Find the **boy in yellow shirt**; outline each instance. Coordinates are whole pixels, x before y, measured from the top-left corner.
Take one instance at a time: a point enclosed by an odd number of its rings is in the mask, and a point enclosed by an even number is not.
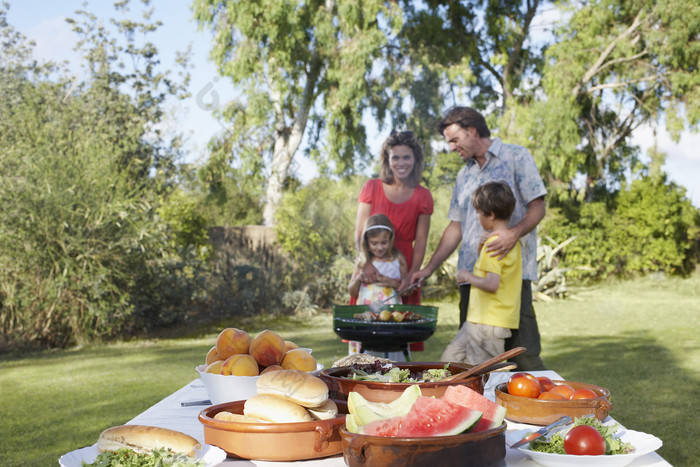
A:
[[[485,241],[480,242],[480,254],[475,264],[473,273],[466,270],[458,270],[457,275],[458,283],[469,283],[473,287],[470,295],[467,320],[442,354],[441,361],[477,364],[504,352],[506,338],[511,337],[511,329],[518,329],[519,320],[522,280],[522,271],[521,248],[519,243],[500,261],[496,252],[490,255],[484,248],[498,236],[488,237],[490,231],[509,228],[509,219],[516,202],[513,192],[505,182],[490,182],[478,187],[472,195],[472,203],[477,213],[481,225],[486,232],[482,237]]]

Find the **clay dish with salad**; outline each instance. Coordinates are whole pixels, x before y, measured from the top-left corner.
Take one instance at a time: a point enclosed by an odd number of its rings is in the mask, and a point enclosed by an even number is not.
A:
[[[375,402],[390,402],[398,398],[408,386],[419,385],[422,394],[427,396],[442,397],[447,387],[454,385],[463,385],[482,395],[489,375],[471,376],[459,381],[441,381],[446,377],[468,370],[472,365],[458,363],[434,362],[405,362],[397,363],[388,361],[384,359],[379,359],[371,363],[356,363],[345,366],[338,366],[322,370],[319,376],[328,385],[330,397],[347,401],[348,394],[353,391],[359,393],[368,400]]]

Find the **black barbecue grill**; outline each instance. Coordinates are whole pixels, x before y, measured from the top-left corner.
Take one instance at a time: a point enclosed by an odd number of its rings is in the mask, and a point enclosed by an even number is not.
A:
[[[438,308],[429,306],[411,305],[385,305],[381,310],[396,311],[410,311],[421,315],[420,320],[396,322],[392,320],[386,321],[364,320],[354,316],[370,310],[368,305],[337,305],[333,307],[333,325],[335,333],[343,339],[361,342],[361,351],[369,350],[379,352],[387,352],[402,351],[409,361],[408,345],[412,342],[421,342],[427,340],[436,330]]]

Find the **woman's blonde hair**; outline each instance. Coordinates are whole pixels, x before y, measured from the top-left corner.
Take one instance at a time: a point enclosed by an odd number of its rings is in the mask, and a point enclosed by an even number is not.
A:
[[[422,173],[424,168],[425,160],[422,148],[411,131],[402,131],[400,132],[392,131],[390,135],[383,143],[380,156],[381,160],[380,179],[385,183],[390,185],[394,183],[394,176],[390,166],[389,160],[391,148],[402,145],[407,146],[412,150],[414,158],[414,166],[410,177],[415,185],[419,185],[422,180]]]
[[[368,239],[373,237],[384,231],[390,233],[390,239],[389,250],[392,259],[395,255],[397,250],[395,249],[394,244],[395,235],[393,225],[387,216],[383,214],[374,214],[366,219],[361,238],[361,251],[358,260],[358,267],[361,268],[371,259],[371,254],[369,247]]]

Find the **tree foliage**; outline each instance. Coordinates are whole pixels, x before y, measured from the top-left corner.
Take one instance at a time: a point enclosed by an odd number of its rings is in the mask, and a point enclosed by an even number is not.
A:
[[[306,135],[310,153],[322,170],[343,174],[353,173],[357,165],[368,160],[363,114],[384,92],[374,73],[374,64],[391,31],[396,28],[391,2],[342,0],[284,1],[194,0],[195,17],[201,26],[210,30],[215,37],[211,55],[222,75],[231,78],[239,97],[222,109],[221,118],[231,125],[218,141],[227,149],[215,151],[207,176],[221,187],[220,179],[226,175],[225,166],[232,163],[256,174],[263,172],[266,183],[263,218],[265,225],[275,225],[274,217],[295,154]]]
[[[121,45],[91,13],[81,10],[72,24],[80,37],[79,48],[85,58],[87,77],[82,82],[54,64],[39,64],[31,59],[31,45],[6,22],[7,4],[0,11],[0,33],[2,37],[0,81],[4,98],[0,102],[0,202],[4,207],[0,215],[0,319],[3,343],[30,343],[49,346],[62,346],[124,331],[168,323],[183,317],[188,292],[181,258],[171,240],[170,226],[157,215],[157,208],[170,191],[178,153],[178,140],[165,141],[157,128],[165,98],[181,93],[182,86],[157,69],[157,55],[153,46],[147,42],[140,46],[137,32],[149,33],[155,25],[125,20],[113,23],[126,39]],[[133,58],[134,69],[122,69],[120,62],[125,57]],[[124,10],[126,1],[114,5]]]
[[[571,277],[602,279],[615,275],[621,276],[659,271],[680,274],[690,274],[695,268],[700,240],[700,214],[686,197],[685,189],[667,180],[665,176],[656,177],[644,175],[604,201],[584,202],[574,206],[570,204],[550,210],[539,231],[540,235],[560,242],[576,235],[576,239],[564,249],[562,267],[583,268],[569,273]]]

